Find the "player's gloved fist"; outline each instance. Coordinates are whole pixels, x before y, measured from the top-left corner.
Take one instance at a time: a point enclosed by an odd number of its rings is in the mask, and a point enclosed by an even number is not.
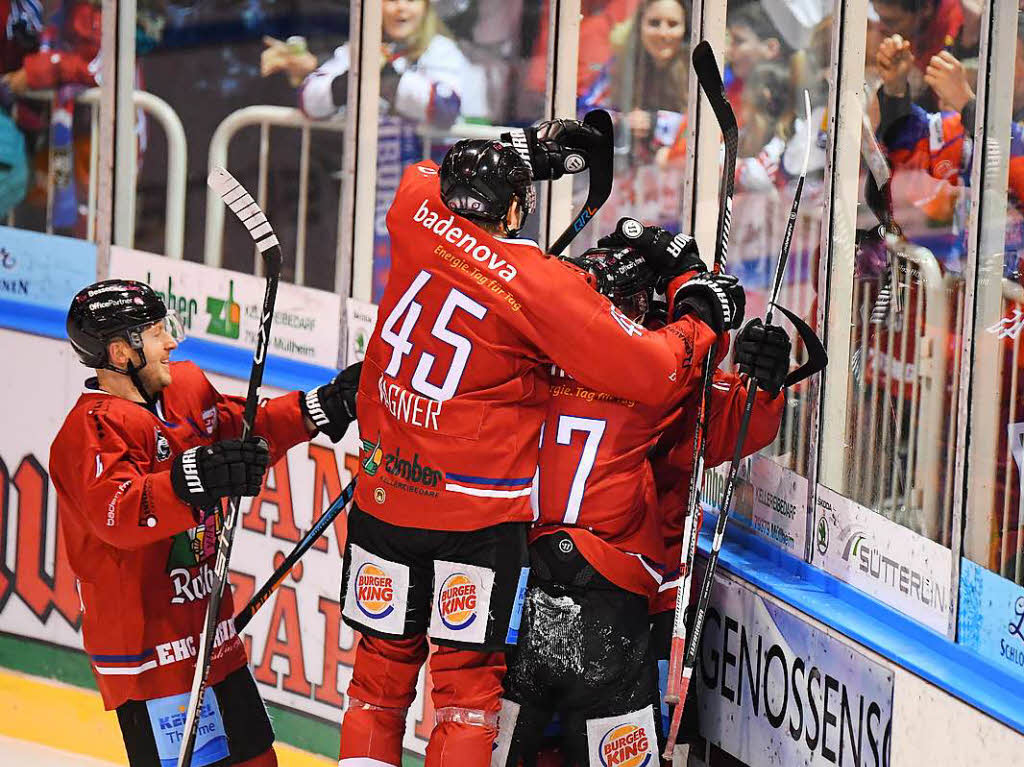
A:
[[[335,443],[341,440],[352,421],[356,420],[356,397],[363,362],[357,362],[341,372],[330,382],[306,393],[300,397],[302,412],[317,428]]]
[[[737,335],[735,343],[735,361],[740,372],[755,380],[758,387],[776,396],[781,390],[789,370],[791,347],[791,341],[785,329],[775,325],[764,325],[760,319],[753,319],[745,325]]]
[[[745,294],[736,276],[717,273],[700,274],[684,283],[675,292],[672,303],[673,311],[673,321],[686,314],[694,314],[717,334],[737,328],[742,324],[745,308]]]
[[[249,437],[244,440],[226,440],[186,450],[175,458],[171,470],[171,481],[173,490],[184,502],[201,509],[209,508],[224,497],[245,496],[256,496],[260,491],[269,461],[268,443],[261,437]]]
[[[598,292],[613,299],[624,296],[630,296],[649,289],[653,285],[655,278],[653,271],[644,258],[632,248],[591,248],[578,257],[567,260],[587,272],[593,277],[594,287]]]
[[[683,234],[675,234],[657,226],[646,226],[639,221],[629,217],[623,217],[619,221],[614,232],[598,240],[598,247],[631,247],[637,249],[644,257],[655,271],[659,279],[655,287],[658,292],[664,292],[670,279],[690,271],[701,272],[706,271],[706,266],[700,258],[695,239]]]
[[[552,180],[560,178],[566,173],[575,174],[587,168],[590,149],[603,140],[602,134],[596,129],[577,120],[557,119],[542,122],[533,127],[513,130],[500,136],[502,141],[512,146],[530,169],[532,180]]]

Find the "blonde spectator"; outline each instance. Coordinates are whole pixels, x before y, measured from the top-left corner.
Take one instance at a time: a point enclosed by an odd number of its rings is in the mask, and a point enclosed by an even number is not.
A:
[[[462,53],[428,0],[382,0],[381,96],[389,113],[408,120],[441,128],[449,127],[460,117],[489,118],[483,74]],[[268,46],[261,58],[261,70],[264,76],[283,71],[294,81],[302,78],[299,93],[300,108],[312,119],[324,119],[333,115],[346,104],[349,63],[349,47],[347,43],[337,48],[332,57],[317,67],[312,56],[303,51],[288,52],[287,44],[268,38]]]

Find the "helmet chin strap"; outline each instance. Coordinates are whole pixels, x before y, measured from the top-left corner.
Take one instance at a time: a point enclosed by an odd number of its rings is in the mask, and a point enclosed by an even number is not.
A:
[[[157,396],[150,394],[147,388],[142,381],[139,371],[147,364],[143,352],[139,349],[139,354],[143,364],[137,367],[130,359],[126,364],[126,372],[138,392],[148,407],[155,408],[157,403]]]

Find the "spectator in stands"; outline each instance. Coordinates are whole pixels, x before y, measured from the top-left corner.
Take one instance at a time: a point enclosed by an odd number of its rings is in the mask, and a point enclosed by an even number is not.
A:
[[[581,7],[577,84],[577,93],[581,96],[591,88],[614,53],[612,41],[618,27],[630,19],[640,4],[640,0],[582,0]],[[538,18],[537,33],[526,80],[529,89],[543,93],[546,85],[550,7],[550,0],[544,0]]]
[[[25,196],[28,178],[28,159],[23,129],[40,129],[41,116],[17,102],[9,88],[0,86],[0,216],[6,216]],[[0,0],[0,75],[22,69],[24,57],[38,50],[42,26],[42,8],[38,0]],[[23,127],[18,124],[19,116],[26,123]]]
[[[727,25],[728,38],[725,53],[725,60],[728,66],[726,88],[730,102],[738,113],[742,100],[743,82],[758,64],[771,61],[780,61],[788,65],[793,52],[759,2],[753,2],[740,7],[728,14]]]
[[[424,123],[440,128],[448,128],[460,117],[489,119],[484,81],[481,73],[461,52],[428,0],[382,0],[382,13],[381,96],[390,114],[418,123]],[[337,48],[330,59],[314,69],[315,60],[306,52],[290,54],[276,41],[271,41],[261,60],[261,69],[264,76],[284,70],[294,77],[307,71],[299,90],[299,106],[311,119],[324,119],[334,115],[347,101],[349,47],[347,43]]]
[[[780,163],[788,141],[793,135],[794,103],[788,67],[778,62],[770,61],[758,64],[745,78],[739,117],[743,125],[738,144],[737,191],[768,192],[784,182],[785,177]]]
[[[664,148],[670,146],[681,128],[686,110],[689,72],[689,7],[685,0],[643,0],[626,29],[625,41],[613,59],[606,64],[597,80],[579,99],[580,114],[599,107],[607,109],[616,115],[620,132],[624,127],[633,141],[630,154],[634,162],[648,162]]]

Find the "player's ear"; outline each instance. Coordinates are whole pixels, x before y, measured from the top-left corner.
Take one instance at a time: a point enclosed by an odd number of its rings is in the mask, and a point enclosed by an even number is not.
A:
[[[109,362],[114,366],[118,368],[124,369],[131,356],[131,349],[126,340],[119,338],[115,338],[109,342],[107,349]]]

